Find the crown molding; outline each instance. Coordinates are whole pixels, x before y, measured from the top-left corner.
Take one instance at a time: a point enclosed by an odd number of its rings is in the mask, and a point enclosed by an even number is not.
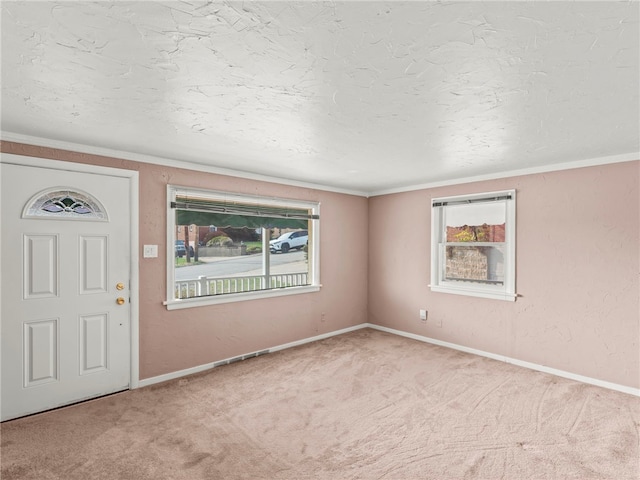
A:
[[[412,185],[408,186],[370,191],[353,190],[271,176],[200,164],[193,162],[166,158],[106,148],[50,139],[4,131],[0,131],[0,140],[76,152],[110,157],[177,168],[267,182],[336,193],[365,197],[372,197],[477,182],[580,168],[597,166],[634,161],[640,160],[640,152],[634,152],[541,166],[522,169],[510,170],[502,172]]]
[[[497,173],[460,178],[420,184],[410,186],[379,190],[373,192],[369,192],[368,197],[380,196],[434,188],[448,186],[513,177],[536,174],[558,171],[580,168],[635,161],[640,160],[640,152],[629,153],[561,163],[507,171]]]
[[[298,187],[351,195],[365,197],[369,196],[368,192],[347,189],[277,177],[200,164],[193,162],[166,158],[106,148],[50,139],[4,131],[0,131],[0,140],[36,146],[70,151],[80,153],[110,157],[126,160],[209,173]]]

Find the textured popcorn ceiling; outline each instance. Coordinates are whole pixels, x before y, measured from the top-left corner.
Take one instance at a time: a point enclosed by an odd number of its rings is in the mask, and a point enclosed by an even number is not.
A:
[[[639,151],[639,2],[214,2],[2,2],[2,131],[83,144],[367,192]]]

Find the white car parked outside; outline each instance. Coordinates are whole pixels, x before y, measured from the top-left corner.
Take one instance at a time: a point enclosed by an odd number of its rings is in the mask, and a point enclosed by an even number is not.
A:
[[[270,241],[270,251],[273,253],[279,252],[286,253],[290,250],[295,249],[301,250],[308,243],[308,231],[304,230],[299,231],[289,232],[283,234],[276,239]]]

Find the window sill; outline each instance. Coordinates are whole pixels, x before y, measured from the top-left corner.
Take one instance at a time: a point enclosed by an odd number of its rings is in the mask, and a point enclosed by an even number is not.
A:
[[[471,289],[462,287],[438,286],[429,285],[431,291],[435,292],[469,296],[476,297],[494,299],[506,301],[516,301],[517,294],[506,292],[491,291],[476,289]]]
[[[264,291],[248,292],[241,293],[183,299],[176,299],[163,302],[168,310],[173,310],[221,304],[246,301],[299,294],[312,293],[320,291],[321,285],[309,285],[311,286],[291,287]]]

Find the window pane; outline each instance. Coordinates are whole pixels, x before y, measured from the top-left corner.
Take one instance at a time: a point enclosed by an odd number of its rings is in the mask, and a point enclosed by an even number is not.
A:
[[[263,249],[262,228],[236,227],[217,227],[212,229],[210,225],[199,227],[194,225],[192,229],[177,226],[176,241],[175,298],[187,298],[264,290],[297,286],[308,285],[312,283],[307,252],[307,230],[282,229],[276,228],[270,229],[273,249]],[[196,241],[199,245],[192,253],[184,252],[186,242],[193,246]],[[305,236],[290,239],[294,232],[304,232]],[[269,255],[269,269],[265,270],[264,259]]]
[[[503,285],[504,281],[504,245],[488,246],[472,246],[450,245],[442,245],[445,249],[445,260],[443,276],[444,280],[449,281],[472,282]]]
[[[447,206],[445,210],[445,234],[446,242],[505,242],[505,222],[506,214],[505,201],[486,203],[455,205]]]
[[[309,265],[308,254],[308,230],[297,230],[275,228],[271,230],[270,253],[270,268],[271,288],[280,288],[290,286],[310,285],[312,282]]]
[[[438,198],[432,198],[432,207],[431,290],[437,292],[488,298],[500,300],[515,301],[517,297],[515,293],[515,204],[516,190],[503,191]]]

